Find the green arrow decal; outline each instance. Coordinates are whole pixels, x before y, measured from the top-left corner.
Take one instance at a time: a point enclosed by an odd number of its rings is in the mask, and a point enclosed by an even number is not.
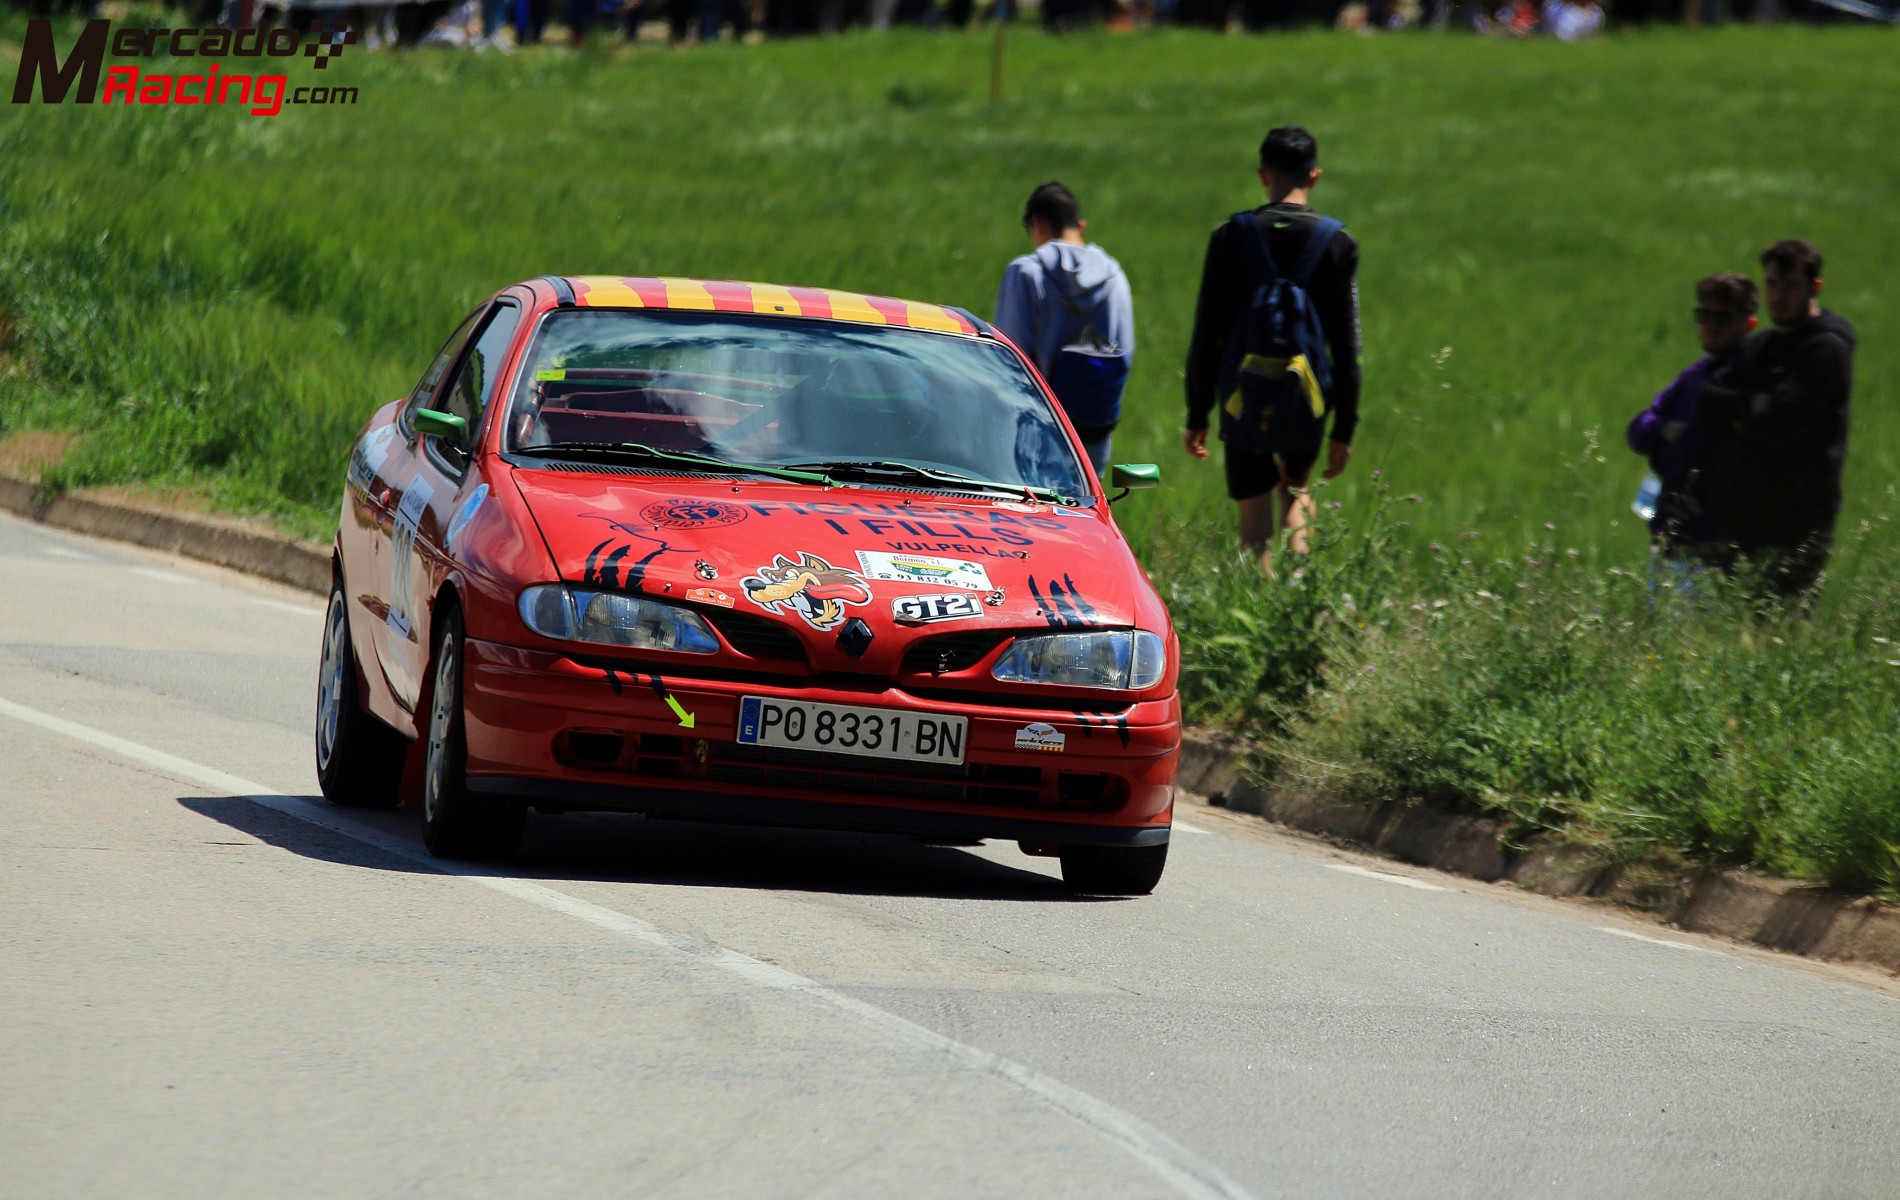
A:
[[[665,697],[666,702],[679,719],[679,723],[684,727],[690,729],[696,724],[694,715],[686,711],[675,697],[669,695]]]

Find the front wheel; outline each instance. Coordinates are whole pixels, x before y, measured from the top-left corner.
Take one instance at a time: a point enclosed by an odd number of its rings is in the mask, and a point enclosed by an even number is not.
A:
[[[437,644],[424,765],[423,841],[428,850],[437,857],[456,859],[496,859],[511,856],[519,844],[525,821],[525,806],[507,799],[468,793],[465,784],[466,746],[462,698],[463,624],[459,611],[451,610],[443,622]]]
[[[396,804],[408,742],[399,734],[362,708],[358,693],[356,653],[349,630],[343,587],[340,582],[333,585],[326,614],[320,663],[315,732],[315,753],[318,781],[323,795],[334,804],[350,807],[388,807]]]
[[[1168,848],[1166,843],[1156,846],[1130,847],[1084,845],[1065,845],[1060,848],[1059,856],[1064,882],[1069,890],[1081,894],[1104,895],[1146,895],[1152,892],[1163,874]]]

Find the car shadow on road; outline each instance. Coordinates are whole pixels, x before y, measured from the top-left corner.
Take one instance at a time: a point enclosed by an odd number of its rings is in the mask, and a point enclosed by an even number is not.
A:
[[[504,864],[435,864],[421,843],[419,814],[411,810],[351,810],[336,807],[315,796],[236,797],[181,796],[179,805],[268,844],[314,860],[384,871],[474,873],[549,882],[599,882],[960,899],[1104,902],[1070,894],[1055,877],[989,860],[962,847],[930,844],[902,836],[658,820],[618,814],[531,815],[518,856]],[[356,829],[396,851],[339,831]],[[310,820],[279,810],[308,807]]]

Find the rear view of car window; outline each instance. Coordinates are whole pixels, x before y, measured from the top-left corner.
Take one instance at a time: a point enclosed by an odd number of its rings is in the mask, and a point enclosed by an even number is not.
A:
[[[509,449],[520,450],[574,443],[631,443],[749,463],[787,466],[838,461],[895,462],[987,481],[1077,494],[1087,491],[1079,463],[1048,403],[1014,354],[994,342],[907,329],[713,314],[609,311],[559,311],[544,318],[522,368],[508,417]]]

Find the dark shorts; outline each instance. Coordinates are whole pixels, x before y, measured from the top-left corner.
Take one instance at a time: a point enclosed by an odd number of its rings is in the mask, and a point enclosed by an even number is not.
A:
[[[1226,480],[1230,499],[1238,501],[1254,498],[1272,492],[1281,482],[1282,468],[1289,483],[1296,487],[1304,487],[1319,456],[1323,441],[1323,437],[1307,445],[1279,449],[1271,453],[1257,453],[1230,443],[1224,444]]]

